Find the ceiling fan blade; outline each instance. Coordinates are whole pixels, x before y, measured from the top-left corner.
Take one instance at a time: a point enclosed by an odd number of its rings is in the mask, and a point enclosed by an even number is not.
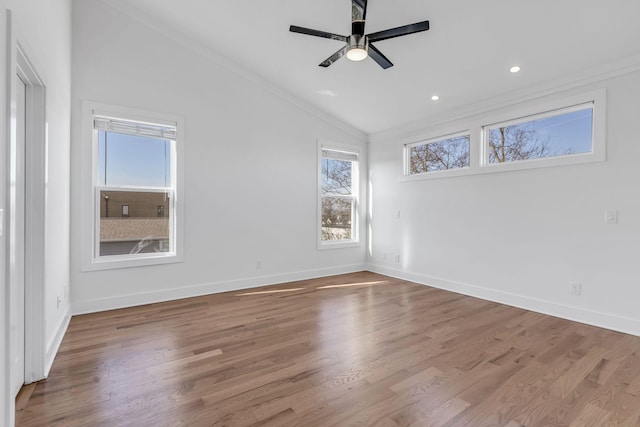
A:
[[[370,42],[375,42],[415,33],[424,31],[429,30],[429,21],[424,21],[422,22],[416,23],[390,29],[374,33],[367,35]]]
[[[371,44],[369,44],[368,51],[369,56],[384,69],[391,68],[394,64],[374,46]]]
[[[309,35],[319,37],[345,42],[349,39],[345,36],[335,34],[317,30],[291,25],[290,30],[291,32]]]
[[[364,36],[366,15],[367,4],[367,0],[352,0],[352,34]]]
[[[336,52],[320,64],[318,65],[325,68],[329,66],[338,60],[343,56],[345,55],[347,51],[348,45],[345,45],[345,46]]]

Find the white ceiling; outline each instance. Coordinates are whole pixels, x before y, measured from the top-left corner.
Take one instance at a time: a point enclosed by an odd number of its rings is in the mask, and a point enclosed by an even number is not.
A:
[[[580,76],[586,71],[640,56],[640,0],[369,0],[366,29],[368,33],[429,19],[432,28],[428,31],[379,42],[375,45],[396,65],[385,71],[370,59],[357,63],[344,58],[326,69],[317,65],[343,46],[341,42],[288,32],[290,24],[346,35],[350,34],[351,0],[108,0],[123,10],[143,15],[171,31],[177,32],[325,112],[369,134],[396,128],[402,125],[438,116],[526,89]],[[511,74],[508,68],[516,63],[522,67],[521,73]],[[440,102],[431,101],[432,94],[440,95]]]

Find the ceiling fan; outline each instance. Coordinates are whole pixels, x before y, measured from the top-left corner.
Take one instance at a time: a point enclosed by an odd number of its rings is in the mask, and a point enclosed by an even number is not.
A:
[[[366,18],[367,0],[352,0],[352,35],[346,36],[306,28],[293,25],[290,26],[290,31],[293,32],[345,42],[346,45],[321,63],[318,66],[325,67],[329,66],[345,55],[352,61],[360,61],[365,59],[369,56],[384,69],[391,68],[394,64],[380,52],[372,43],[410,34],[429,30],[429,21],[424,21],[364,35]]]

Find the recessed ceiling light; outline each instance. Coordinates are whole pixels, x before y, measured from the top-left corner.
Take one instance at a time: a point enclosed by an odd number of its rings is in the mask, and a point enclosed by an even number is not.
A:
[[[518,66],[513,66],[510,68],[510,72],[513,73],[517,73],[522,69]]]
[[[441,98],[437,95],[434,95],[430,98],[434,101],[437,101]]]

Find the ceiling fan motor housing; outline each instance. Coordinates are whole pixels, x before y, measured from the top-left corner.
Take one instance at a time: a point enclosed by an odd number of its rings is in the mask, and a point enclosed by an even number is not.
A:
[[[363,35],[356,34],[352,34],[354,35],[349,36],[348,45],[349,43],[349,50],[355,48],[359,49],[368,50],[368,48],[369,42],[367,37]]]
[[[353,20],[352,23],[352,34],[364,35],[365,25],[365,20]]]

